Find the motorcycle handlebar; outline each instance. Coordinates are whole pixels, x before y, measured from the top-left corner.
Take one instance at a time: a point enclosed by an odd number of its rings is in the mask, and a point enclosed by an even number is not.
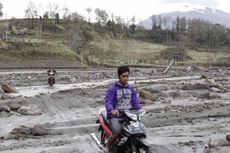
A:
[[[119,115],[119,117],[121,117],[125,116],[125,111],[137,111],[141,109],[139,109],[132,108],[127,110],[118,109]],[[114,116],[112,113],[112,112],[109,113],[113,116]]]

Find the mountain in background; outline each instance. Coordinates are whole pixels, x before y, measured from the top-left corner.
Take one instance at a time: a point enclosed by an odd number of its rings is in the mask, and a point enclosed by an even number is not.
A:
[[[183,12],[178,11],[167,13],[163,13],[156,16],[166,17],[168,20],[172,21],[169,23],[172,23],[176,21],[177,16],[181,17],[185,17],[187,19],[202,19],[211,22],[211,23],[224,25],[226,27],[230,27],[230,13],[227,13],[223,11],[206,7],[205,9],[194,9],[189,11]],[[151,29],[152,27],[152,16],[142,21],[139,25],[144,27],[147,29]],[[168,25],[167,27],[172,27],[172,25]],[[164,26],[163,27],[164,29]]]

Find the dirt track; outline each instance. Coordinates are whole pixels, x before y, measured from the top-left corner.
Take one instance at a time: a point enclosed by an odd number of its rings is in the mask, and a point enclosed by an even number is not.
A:
[[[95,122],[98,110],[104,106],[103,101],[106,90],[116,78],[116,70],[112,69],[104,70],[78,71],[64,71],[58,70],[57,83],[53,88],[49,88],[46,84],[46,78],[45,70],[37,71],[25,71],[21,73],[11,72],[7,73],[0,72],[1,83],[6,82],[14,86],[22,92],[27,86],[32,92],[43,89],[43,93],[30,97],[31,96],[24,97],[19,95],[7,94],[1,94],[0,107],[11,111],[9,112],[3,110],[0,113],[0,134],[3,138],[0,141],[0,152],[9,153],[87,153],[100,152],[89,136],[90,132],[97,132],[98,125]],[[188,68],[177,70],[171,70],[165,76],[162,69],[143,69],[133,68],[130,80],[138,89],[138,93],[142,91],[150,91],[157,99],[153,101],[140,97],[143,107],[148,108],[149,112],[143,122],[147,125],[148,133],[147,141],[151,144],[151,148],[154,153],[204,153],[204,148],[210,139],[215,139],[224,138],[230,129],[230,112],[230,68],[218,68],[202,69]],[[39,136],[17,135],[13,137],[9,133],[16,127],[22,126],[32,127],[37,124],[41,124],[51,132],[44,136]],[[229,153],[230,146],[212,148],[209,152],[218,153]],[[208,80],[198,78],[201,75],[208,75]],[[88,83],[87,87],[77,86],[81,83]],[[63,89],[63,83],[67,86],[71,85],[70,89]],[[105,83],[100,83],[106,80],[109,81]],[[15,107],[22,109],[11,109]],[[193,76],[189,80],[188,76]]]

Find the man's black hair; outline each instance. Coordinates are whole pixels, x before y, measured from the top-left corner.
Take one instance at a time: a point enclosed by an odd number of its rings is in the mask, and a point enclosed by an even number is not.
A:
[[[118,74],[119,77],[122,73],[126,72],[130,73],[130,71],[129,67],[125,66],[121,66],[119,67],[118,68],[117,72]]]

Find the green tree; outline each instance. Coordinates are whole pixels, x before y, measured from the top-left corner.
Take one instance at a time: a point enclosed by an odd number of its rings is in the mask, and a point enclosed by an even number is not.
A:
[[[190,39],[192,46],[208,46],[214,48],[222,46],[227,44],[227,40],[228,38],[227,34],[228,34],[227,30],[224,26],[217,24],[213,24],[209,22],[202,20],[198,19],[194,19],[189,23],[188,30],[188,38]]]
[[[158,15],[157,20],[158,24],[158,28],[161,29],[162,27],[163,20],[161,15]]]
[[[180,33],[180,28],[181,30],[180,25],[181,25],[180,21],[180,17],[178,16],[177,15],[176,22],[176,32],[179,33]]]
[[[59,13],[56,13],[55,16],[55,24],[59,24],[59,20],[60,16],[59,18]]]
[[[155,31],[156,31],[157,27],[157,16],[156,15],[152,15],[151,19],[152,21],[152,30]]]
[[[136,25],[135,24],[131,24],[129,28],[130,28],[131,35],[132,34],[134,34],[136,27]]]
[[[180,31],[181,33],[185,33],[186,31],[187,25],[187,21],[185,17],[181,17],[183,18],[180,18]]]

